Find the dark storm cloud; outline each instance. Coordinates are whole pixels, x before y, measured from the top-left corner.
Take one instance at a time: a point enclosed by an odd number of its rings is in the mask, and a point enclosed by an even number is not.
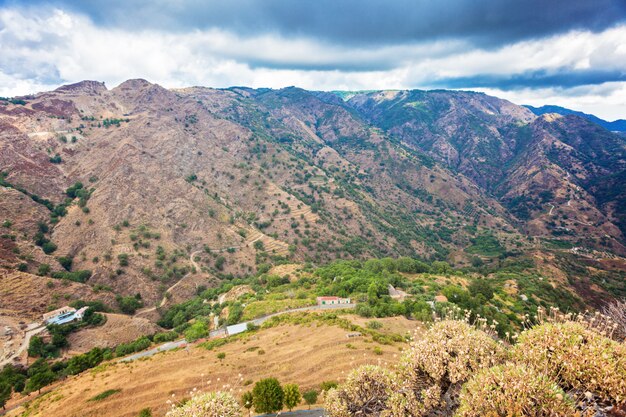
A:
[[[275,33],[285,36],[301,36],[340,45],[376,45],[426,41],[442,39],[463,39],[484,47],[494,47],[526,39],[543,37],[574,29],[600,31],[626,19],[626,0],[342,0],[215,0],[211,1],[191,0],[110,0],[106,2],[99,0],[34,0],[25,3],[31,5],[35,3],[63,7],[89,15],[97,24],[134,30],[143,29],[182,31],[213,28],[228,30],[243,36],[253,36],[264,33]],[[23,6],[25,2],[0,0],[0,4]]]
[[[429,83],[432,87],[450,88],[454,89],[459,88],[496,88],[504,91],[525,88],[544,88],[553,87],[565,89],[583,85],[597,85],[609,82],[613,82],[626,81],[626,71],[586,70],[578,70],[564,69],[560,71],[551,71],[541,70],[525,72],[520,74],[502,75],[478,75],[465,77],[449,78],[442,79]]]

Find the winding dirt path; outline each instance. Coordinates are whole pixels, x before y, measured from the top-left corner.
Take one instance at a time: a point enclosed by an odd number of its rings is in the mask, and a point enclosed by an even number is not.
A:
[[[167,303],[168,299],[167,295],[189,276],[193,274],[201,269],[194,259],[197,254],[201,252],[201,249],[191,253],[189,260],[193,267],[193,269],[184,276],[165,291],[164,295],[157,307],[156,306],[144,308],[137,311],[134,316],[140,316],[147,313],[154,311],[162,307]]]

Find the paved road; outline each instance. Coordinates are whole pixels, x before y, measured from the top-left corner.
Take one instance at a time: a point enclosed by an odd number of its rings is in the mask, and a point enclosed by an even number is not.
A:
[[[228,327],[232,330],[228,335],[232,335],[240,333],[247,330],[247,324],[252,323],[259,326],[273,317],[289,313],[307,311],[341,309],[352,308],[356,307],[356,304],[339,304],[337,305],[320,305],[310,306],[287,310],[271,314],[246,322],[239,323]],[[132,355],[119,359],[118,362],[129,362],[146,357],[150,357],[158,353],[188,346],[188,342],[184,339],[176,341],[168,342],[151,349],[136,353]],[[227,336],[226,331],[222,328],[216,330],[210,331],[208,338]]]

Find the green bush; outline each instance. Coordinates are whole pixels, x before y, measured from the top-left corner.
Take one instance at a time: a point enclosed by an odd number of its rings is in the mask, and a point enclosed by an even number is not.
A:
[[[117,393],[121,392],[121,389],[109,389],[89,399],[89,401],[100,401],[105,399]]]

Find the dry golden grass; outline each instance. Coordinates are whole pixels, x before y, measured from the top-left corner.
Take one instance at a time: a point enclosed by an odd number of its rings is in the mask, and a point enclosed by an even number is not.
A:
[[[281,383],[298,383],[302,391],[318,387],[322,381],[330,380],[343,381],[351,369],[364,364],[379,364],[390,366],[396,363],[405,344],[386,346],[373,343],[369,337],[346,338],[347,331],[334,326],[318,325],[314,323],[310,326],[285,325],[260,331],[244,340],[240,340],[210,351],[197,347],[159,354],[151,358],[126,364],[110,364],[68,379],[57,387],[32,409],[28,417],[136,417],[140,410],[147,407],[151,408],[156,416],[164,414],[168,408],[166,401],[172,397],[182,399],[194,388],[211,391],[231,389],[238,398],[242,392],[252,389],[252,384],[244,386],[245,381],[255,381],[268,376],[277,377]],[[119,393],[97,402],[87,401],[94,396],[109,389],[122,389]],[[11,411],[7,416],[21,416],[24,408]],[[227,356],[221,361],[217,359],[217,352],[224,352]],[[378,355],[374,352],[374,347],[379,347],[383,353]],[[412,323],[406,320],[407,329]]]

